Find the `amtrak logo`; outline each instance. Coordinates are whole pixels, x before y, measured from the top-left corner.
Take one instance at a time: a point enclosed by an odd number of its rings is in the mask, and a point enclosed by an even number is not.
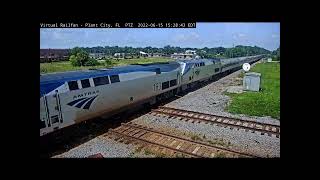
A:
[[[68,103],[67,105],[79,108],[85,109],[89,109],[92,103],[98,95],[95,95],[97,96],[82,98],[78,99]]]

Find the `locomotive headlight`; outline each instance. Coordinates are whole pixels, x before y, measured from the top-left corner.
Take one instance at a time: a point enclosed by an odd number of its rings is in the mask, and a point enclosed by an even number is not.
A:
[[[250,64],[248,63],[244,63],[242,66],[243,70],[247,72],[248,71],[250,70]]]

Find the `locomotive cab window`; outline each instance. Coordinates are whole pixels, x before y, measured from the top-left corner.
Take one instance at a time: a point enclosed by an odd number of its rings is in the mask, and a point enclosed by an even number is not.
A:
[[[106,85],[104,84],[109,84],[109,81],[108,76],[103,76],[105,77],[99,77],[93,78],[93,79],[95,86]]]
[[[169,81],[165,81],[167,82],[163,82],[162,85],[162,90],[169,88]]]
[[[171,80],[170,83],[170,87],[177,85],[177,79],[173,79],[175,80]]]
[[[156,68],[156,74],[161,74],[160,68]]]
[[[40,118],[40,129],[47,127],[46,126],[45,121],[42,121]]]
[[[83,79],[85,80],[81,80],[82,88],[86,88],[90,87],[90,84],[89,79]]]
[[[71,81],[69,82],[68,83],[69,89],[71,90],[75,90],[79,89],[77,81]]]
[[[119,77],[119,75],[111,75],[110,78],[111,83],[113,83],[120,82]]]

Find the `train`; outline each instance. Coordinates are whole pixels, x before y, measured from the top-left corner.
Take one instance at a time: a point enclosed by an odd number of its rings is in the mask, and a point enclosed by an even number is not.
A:
[[[163,63],[139,64],[135,64],[110,68],[94,69],[44,74],[40,76],[40,137],[45,135],[72,125],[98,117],[107,117],[127,110],[134,106],[147,104],[152,105],[162,100],[176,95],[196,86],[200,83],[211,80],[241,68],[242,64],[247,63],[251,64],[261,59],[265,55],[251,56],[227,59],[203,59],[179,60]]]

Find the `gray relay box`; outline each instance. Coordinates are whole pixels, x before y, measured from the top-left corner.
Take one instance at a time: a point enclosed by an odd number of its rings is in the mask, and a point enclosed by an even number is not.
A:
[[[243,85],[244,90],[253,91],[259,91],[260,87],[260,81],[261,83],[260,79],[261,75],[260,73],[250,72],[251,73],[246,73],[243,79]]]

